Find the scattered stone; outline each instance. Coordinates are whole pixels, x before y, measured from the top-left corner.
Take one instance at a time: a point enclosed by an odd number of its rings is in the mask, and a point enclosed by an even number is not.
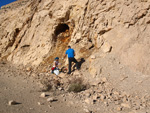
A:
[[[93,112],[89,110],[85,108],[85,110],[84,108],[85,113],[91,113]]]
[[[105,101],[103,100],[106,99],[106,96],[105,96],[101,94],[100,97],[101,101]]]
[[[128,112],[131,113],[137,113],[137,111],[133,110],[135,111]],[[138,113],[139,113],[139,112],[138,111]]]
[[[122,111],[122,107],[117,107],[116,110],[118,111]]]
[[[120,95],[119,92],[115,91],[112,93],[115,95]]]
[[[131,108],[129,104],[123,103],[120,105],[125,108]]]
[[[38,105],[44,105],[44,103],[38,102]]]
[[[53,102],[58,100],[52,97],[51,97],[46,100],[49,102]]]
[[[94,99],[96,101],[98,97],[98,95],[94,95],[93,97],[93,101]]]
[[[52,106],[50,105],[47,106],[50,108],[52,108]]]
[[[31,69],[32,68],[28,67],[27,66],[26,71],[31,71]]]
[[[59,91],[63,90],[63,88],[59,87],[61,88],[58,88]]]
[[[87,92],[85,95],[85,97],[89,98],[91,95],[91,93]]]
[[[90,59],[91,58],[92,59],[96,59],[96,56],[95,55],[91,55]]]
[[[32,77],[36,77],[36,74],[34,73],[31,74]]]
[[[91,99],[89,98],[84,101],[88,104],[91,104]]]
[[[63,98],[63,101],[66,101],[66,98]]]
[[[109,106],[108,102],[104,102],[105,107],[106,106]]]
[[[112,46],[108,43],[107,42],[103,44],[105,45],[102,46],[102,51],[105,53],[111,52]]]
[[[42,97],[43,97],[43,98],[47,96],[45,95],[47,94],[43,93],[39,96]]]
[[[105,84],[107,80],[104,76],[102,79],[103,84],[104,82]]]
[[[30,108],[30,110],[33,110],[33,108]]]
[[[79,71],[75,71],[74,74],[74,75],[78,76],[81,75]]]
[[[18,103],[16,101],[12,100],[10,101],[9,101],[8,105],[16,105]]]
[[[60,73],[58,76],[61,78],[64,78],[66,75],[64,73]]]

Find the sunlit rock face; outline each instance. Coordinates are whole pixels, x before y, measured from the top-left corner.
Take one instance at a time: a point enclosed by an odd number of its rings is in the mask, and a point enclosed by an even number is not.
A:
[[[5,9],[1,9],[0,18],[0,51],[1,59],[6,59],[12,63],[20,65],[37,67],[41,64],[51,63],[56,56],[62,57],[69,44],[76,50],[76,59],[83,58],[87,59],[90,55],[95,54],[99,56],[99,58],[104,59],[108,56],[112,56],[118,59],[118,62],[129,67],[134,70],[139,71],[146,74],[150,74],[150,54],[149,50],[150,44],[150,25],[150,9],[149,0],[135,0],[137,1],[129,0],[70,0],[35,0],[26,2],[22,5],[15,8]],[[91,72],[96,73],[99,69],[95,59],[91,65],[89,65]]]

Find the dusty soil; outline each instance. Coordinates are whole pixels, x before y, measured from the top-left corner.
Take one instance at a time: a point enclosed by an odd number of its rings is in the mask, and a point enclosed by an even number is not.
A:
[[[83,113],[83,109],[79,106],[69,104],[67,101],[63,101],[60,95],[55,97],[59,100],[58,101],[51,103],[47,102],[47,98],[55,96],[52,92],[46,92],[46,93],[48,96],[44,98],[41,98],[40,96],[42,92],[41,93],[40,85],[39,85],[37,80],[33,79],[32,77],[28,77],[22,70],[17,69],[13,66],[12,65],[8,65],[8,63],[1,62],[0,65],[0,113],[42,113],[46,112],[53,113]],[[9,106],[8,103],[11,100],[13,100],[17,102],[18,104]],[[38,105],[38,103],[40,104],[42,105]]]
[[[105,81],[106,83],[99,84],[98,86],[92,87],[84,91],[77,93],[67,92],[64,90],[53,90],[45,92],[47,96],[45,97],[41,97],[39,96],[43,93],[42,88],[41,80],[45,76],[41,73],[39,77],[29,76],[28,72],[22,70],[7,62],[0,62],[0,113],[46,113],[44,112],[53,113],[149,113],[150,110],[149,105],[150,107],[149,89],[148,91],[149,87],[145,87],[142,81],[142,87],[136,87],[136,86],[132,89],[139,90],[139,94],[126,95],[121,92],[116,90],[116,87],[108,86],[109,81]],[[58,79],[61,81],[64,81],[64,83],[73,76],[79,72],[75,71],[73,75],[66,77],[62,79]],[[57,101],[52,102],[48,102],[47,99],[51,97],[57,99]],[[17,102],[17,104],[13,105],[8,104],[10,100],[13,100]],[[52,77],[52,75],[51,74],[45,73],[46,80],[47,79]],[[139,95],[142,90],[142,88],[147,91],[142,93],[143,97],[142,99],[140,95]],[[145,81],[145,86],[149,84]],[[64,88],[65,90],[65,86],[64,84]]]

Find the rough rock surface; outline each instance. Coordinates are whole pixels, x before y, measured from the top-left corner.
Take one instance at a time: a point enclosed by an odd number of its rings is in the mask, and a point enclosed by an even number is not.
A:
[[[1,32],[0,49],[1,57],[7,57],[8,60],[16,64],[26,65],[37,66],[43,62],[50,61],[55,56],[61,56],[66,48],[65,45],[70,44],[76,50],[77,54],[77,58],[83,57],[88,57],[91,53],[90,49],[98,50],[102,49],[105,53],[112,49],[112,53],[115,57],[119,57],[119,61],[123,64],[130,67],[135,70],[139,71],[145,74],[150,74],[149,65],[149,52],[147,51],[149,47],[149,25],[150,21],[149,14],[150,16],[149,10],[150,6],[148,1],[118,0],[99,0],[101,1],[93,0],[76,0],[70,1],[66,0],[60,1],[55,0],[43,1],[34,0],[34,1],[28,3],[24,6],[20,7],[17,9],[7,11],[1,14],[0,21],[1,21],[0,28]]]

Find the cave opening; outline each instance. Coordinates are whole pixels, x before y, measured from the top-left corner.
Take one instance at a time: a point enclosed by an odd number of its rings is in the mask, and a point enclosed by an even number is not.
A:
[[[65,32],[67,29],[69,32],[69,26],[66,24],[60,24],[56,27],[55,34],[57,36],[61,33]]]
[[[65,50],[66,50],[71,39],[71,36],[73,31],[72,27],[71,27],[65,23],[61,23],[57,25],[54,31],[54,36],[52,37],[53,39],[52,38],[53,42],[53,48],[50,54],[45,60],[45,62],[50,62],[52,63],[55,57],[61,57],[59,58],[63,57],[61,56],[65,54]]]

